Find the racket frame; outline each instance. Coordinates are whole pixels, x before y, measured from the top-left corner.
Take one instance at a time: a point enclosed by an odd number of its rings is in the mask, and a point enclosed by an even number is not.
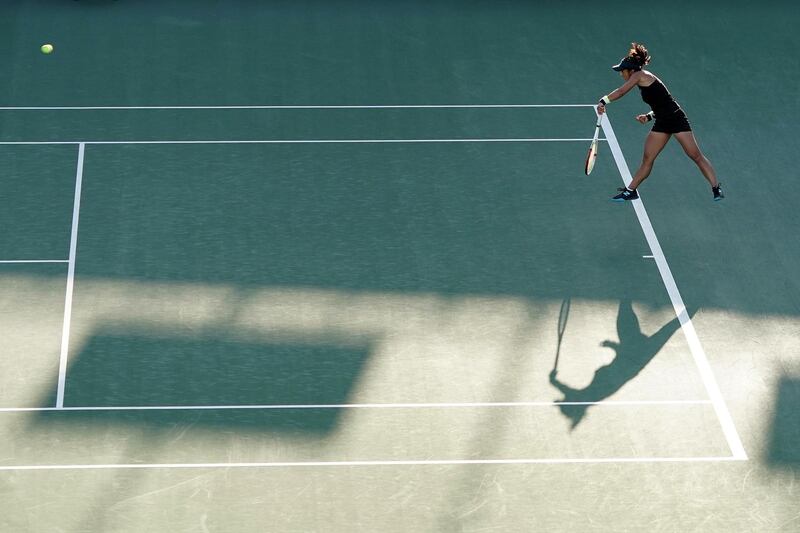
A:
[[[602,115],[598,114],[595,130],[592,142],[590,146],[585,164],[585,174],[588,176],[593,170],[597,155],[598,149],[598,142],[601,123],[602,119]]]

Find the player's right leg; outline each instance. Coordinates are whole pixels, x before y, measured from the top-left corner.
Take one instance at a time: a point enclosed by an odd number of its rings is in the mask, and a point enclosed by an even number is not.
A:
[[[671,134],[651,131],[648,135],[645,141],[643,158],[640,166],[634,175],[632,180],[626,189],[622,189],[620,193],[613,197],[612,200],[621,202],[638,198],[636,190],[641,183],[649,176],[654,164],[655,160],[671,137]]]

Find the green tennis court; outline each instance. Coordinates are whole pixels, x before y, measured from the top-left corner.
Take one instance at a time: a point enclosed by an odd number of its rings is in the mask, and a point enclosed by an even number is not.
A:
[[[749,8],[699,2],[623,9],[645,32],[611,14],[617,6],[523,2],[211,2],[21,2],[0,8],[8,71],[0,83],[0,297],[0,530],[17,531],[793,531],[799,528],[797,476],[800,465],[800,377],[795,190],[789,118],[799,110],[796,97],[764,97],[764,78],[800,71],[798,60],[764,52],[796,46],[797,6],[782,1]],[[646,129],[630,119],[645,106],[634,92],[608,109],[595,170],[587,178],[581,169],[596,118],[592,102],[621,83],[610,66],[634,39],[646,42],[655,57],[652,69],[666,81],[691,118],[701,147],[716,166],[729,198],[714,204],[700,174],[675,143],[669,144],[632,206],[607,201],[637,166]],[[55,44],[52,55],[38,52],[43,42]]]

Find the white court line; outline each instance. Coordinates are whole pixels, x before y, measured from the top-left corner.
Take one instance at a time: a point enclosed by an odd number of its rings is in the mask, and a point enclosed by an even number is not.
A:
[[[696,405],[711,404],[711,400],[654,400],[630,401],[620,400],[614,401],[580,402],[494,402],[430,403],[374,403],[352,404],[298,404],[232,405],[140,406],[95,406],[73,407],[20,407],[0,408],[0,413],[62,411],[86,412],[93,411],[155,411],[178,410],[298,410],[321,409],[365,409],[369,408],[382,409],[447,408],[525,407],[551,407],[563,405],[624,406],[639,405]]]
[[[294,144],[375,144],[408,143],[518,143],[541,142],[592,142],[592,138],[460,138],[453,139],[307,139],[243,140],[139,140],[105,141],[0,141],[0,145],[74,145],[78,144],[89,145],[116,145],[161,144]],[[597,139],[601,141],[606,141],[606,139]]]
[[[238,106],[234,105],[226,106],[12,106],[0,107],[0,110],[12,111],[25,110],[43,110],[47,111],[58,110],[249,110],[270,109],[279,110],[284,109],[288,110],[297,109],[420,109],[443,108],[510,108],[561,108],[592,107],[596,104],[443,104],[439,105],[431,104],[415,105],[410,105],[244,105]]]
[[[278,468],[301,467],[345,467],[376,466],[437,466],[460,465],[515,465],[538,464],[591,464],[614,463],[668,463],[691,462],[725,462],[738,460],[734,457],[720,456],[710,456],[706,457],[633,457],[522,459],[409,460],[343,461],[264,462],[176,463],[166,463],[100,464],[42,465],[15,465],[0,466],[0,471],[78,470],[119,469],[154,469],[205,468],[209,469],[224,468]]]
[[[717,383],[710,365],[691,320],[646,211],[643,203],[640,199],[631,201],[634,208],[653,255],[692,354],[712,403],[733,456],[737,460],[747,460],[748,458],[729,411]],[[629,184],[632,178],[607,114],[604,114],[603,127],[617,167],[625,185]]]
[[[0,264],[17,264],[38,263],[68,263],[70,260],[0,260]]]
[[[85,148],[84,144],[80,142],[78,153],[72,224],[70,242],[68,275],[67,280],[64,316],[57,391],[56,408],[62,408],[63,406],[68,354],[72,304],[76,256],[81,193]]]

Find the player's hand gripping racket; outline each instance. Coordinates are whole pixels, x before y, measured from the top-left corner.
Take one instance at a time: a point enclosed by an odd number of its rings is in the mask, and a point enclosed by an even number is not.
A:
[[[585,165],[585,174],[588,175],[591,173],[594,167],[597,156],[598,148],[598,141],[602,115],[598,115],[596,126],[593,138],[587,157]]]

